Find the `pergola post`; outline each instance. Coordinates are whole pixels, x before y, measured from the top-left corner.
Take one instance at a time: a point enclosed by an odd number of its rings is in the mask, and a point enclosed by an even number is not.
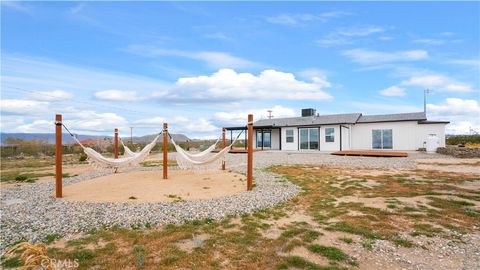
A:
[[[168,125],[169,124],[165,123],[163,125],[163,179],[168,179],[168,174],[167,169],[168,171],[168,139],[167,135],[168,129]]]
[[[57,114],[55,118],[55,131],[56,135],[55,154],[55,164],[56,172],[55,174],[56,198],[61,198],[62,196],[62,141],[62,115],[58,114]]]
[[[252,190],[253,186],[253,134],[253,116],[254,115],[250,114],[248,116],[248,120],[247,124],[248,128],[248,139],[247,144],[248,142],[247,151],[247,189],[248,191]]]
[[[222,148],[223,150],[226,146],[226,129],[224,128],[222,128]],[[225,159],[223,159],[222,164],[222,170],[225,170],[226,168]]]
[[[118,130],[116,127],[114,130],[114,158],[117,159],[118,159],[118,153],[119,155],[118,150]]]

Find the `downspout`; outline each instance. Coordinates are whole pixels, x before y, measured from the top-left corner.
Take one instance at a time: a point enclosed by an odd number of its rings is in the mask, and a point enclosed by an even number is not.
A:
[[[262,145],[262,147],[261,148],[263,152],[264,148],[264,130],[262,127],[261,131],[261,135],[262,141],[261,139]]]
[[[339,125],[340,133],[340,142],[339,140],[340,146],[340,151],[342,151],[342,125]]]
[[[283,129],[279,128],[279,150],[282,150],[282,139],[281,141],[282,137],[282,130]]]

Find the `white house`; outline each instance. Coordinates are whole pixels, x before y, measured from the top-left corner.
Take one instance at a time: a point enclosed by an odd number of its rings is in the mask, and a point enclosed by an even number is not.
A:
[[[425,147],[428,135],[436,135],[439,139],[441,148],[445,146],[445,126],[449,121],[428,121],[424,112],[378,115],[364,115],[357,113],[326,115],[317,115],[314,109],[303,109],[301,117],[262,119],[254,122],[254,145],[256,149],[267,150],[298,151],[322,151],[326,152],[348,150],[393,150],[412,151]],[[231,130],[245,129],[245,127],[225,128]]]

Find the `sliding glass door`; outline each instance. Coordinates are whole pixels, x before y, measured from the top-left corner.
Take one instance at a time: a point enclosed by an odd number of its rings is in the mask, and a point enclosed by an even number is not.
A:
[[[300,143],[299,141],[300,150],[318,150],[319,148],[319,129],[317,128],[300,128],[299,131]]]
[[[269,130],[257,130],[256,133],[257,148],[271,148],[271,131]]]
[[[392,129],[378,129],[376,130],[372,130],[372,148],[375,149],[393,149],[393,142]]]

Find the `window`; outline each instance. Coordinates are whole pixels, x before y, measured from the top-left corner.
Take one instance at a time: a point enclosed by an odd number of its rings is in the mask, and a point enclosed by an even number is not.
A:
[[[325,142],[334,142],[334,135],[335,129],[333,128],[326,128],[325,131]]]
[[[290,130],[286,130],[286,142],[289,143],[293,143],[294,141],[294,130],[288,129]]]
[[[393,136],[392,129],[384,129],[382,130],[378,129],[376,130],[372,130],[372,148],[375,149],[393,149]]]
[[[300,149],[303,150],[318,150],[319,144],[318,145],[319,135],[319,129],[317,128],[301,128],[300,130],[299,128],[300,136]]]

